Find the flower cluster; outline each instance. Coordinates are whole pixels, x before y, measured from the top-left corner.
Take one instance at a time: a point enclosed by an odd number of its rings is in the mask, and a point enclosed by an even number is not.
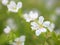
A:
[[[42,32],[46,32],[47,30],[48,29],[51,33],[53,30],[55,25],[49,21],[44,21],[44,17],[42,16],[38,17],[38,13],[36,12],[32,13],[34,12],[32,11],[31,10],[29,14],[24,14],[24,18],[26,21],[27,22],[31,22],[31,29],[34,30],[35,30],[36,37],[37,36],[39,36]]]
[[[10,1],[10,2],[9,4],[9,0],[2,0],[2,4],[7,6],[8,10],[8,11],[12,12],[16,12],[14,13],[18,12],[19,9],[22,8],[22,2],[18,2],[17,5],[14,1]]]

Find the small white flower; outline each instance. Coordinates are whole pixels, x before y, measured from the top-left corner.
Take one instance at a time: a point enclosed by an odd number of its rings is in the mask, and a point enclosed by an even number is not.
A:
[[[29,14],[25,13],[24,16],[24,17],[27,23],[28,22],[29,22],[38,18],[38,13],[36,12],[30,11]]]
[[[2,4],[5,5],[9,4],[8,3],[8,0],[2,0]]]
[[[15,39],[15,42],[12,43],[12,45],[24,45],[25,40],[25,36],[23,35],[20,37]]]
[[[42,32],[46,32],[47,31],[45,27],[48,27],[50,23],[49,21],[42,22],[44,21],[44,17],[42,16],[40,16],[38,22],[31,22],[31,26],[32,30],[36,30],[35,34],[36,32],[36,36],[39,36]]]
[[[22,2],[18,2],[17,4],[13,1],[11,1],[10,4],[7,5],[8,9],[8,11],[15,12],[15,13],[18,12],[19,9],[22,8]]]
[[[4,31],[6,34],[10,33],[11,29],[8,25],[4,30]]]

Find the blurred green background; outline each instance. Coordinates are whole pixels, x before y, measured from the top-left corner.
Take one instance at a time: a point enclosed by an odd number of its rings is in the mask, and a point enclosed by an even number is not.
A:
[[[20,9],[18,13],[12,13],[12,12],[8,12],[8,10],[6,6],[2,5],[1,0],[0,0],[0,45],[9,45],[9,42],[12,42],[15,38],[21,36],[21,35],[26,35],[26,41],[25,41],[25,45],[60,45],[60,14],[57,13],[56,10],[57,8],[60,8],[60,0],[51,0],[49,1],[49,0],[14,0],[15,2],[18,2],[21,1],[23,3],[23,6],[22,9]],[[45,19],[45,20],[49,20],[55,24],[55,29],[54,30],[56,33],[55,33],[54,32],[50,34],[51,37],[46,37],[46,35],[42,34],[39,37],[36,37],[34,31],[31,30],[31,28],[30,28],[30,23],[28,23],[21,17],[23,15],[23,13],[31,11],[31,10],[37,10],[39,12],[39,15],[43,15]],[[6,34],[5,35],[3,31],[6,26],[6,21],[7,19],[12,18],[17,26],[17,28],[16,31],[11,32],[9,35],[6,35]],[[56,35],[56,34],[58,34]],[[50,1],[51,1],[51,2]],[[59,40],[58,40],[59,39]]]

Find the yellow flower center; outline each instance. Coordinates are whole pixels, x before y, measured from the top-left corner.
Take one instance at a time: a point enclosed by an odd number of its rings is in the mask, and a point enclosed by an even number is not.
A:
[[[43,28],[43,25],[41,24],[38,26],[41,28]]]

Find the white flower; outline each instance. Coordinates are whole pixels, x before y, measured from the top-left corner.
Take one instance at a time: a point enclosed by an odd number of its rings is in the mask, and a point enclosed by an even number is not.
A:
[[[17,4],[13,1],[11,1],[10,4],[7,5],[8,9],[8,11],[15,12],[15,13],[18,12],[19,9],[22,8],[22,2],[18,2]]]
[[[36,12],[30,11],[29,14],[25,13],[24,16],[24,17],[27,23],[28,22],[29,22],[38,18],[38,13]]]
[[[48,27],[50,23],[49,21],[42,22],[44,21],[44,17],[42,16],[40,16],[38,22],[31,22],[31,26],[32,30],[36,30],[35,34],[37,35],[35,36],[39,36],[42,32],[46,32],[47,31],[45,27]]]
[[[25,36],[23,35],[20,37],[15,39],[15,42],[12,43],[12,45],[24,45],[25,40]]]
[[[2,0],[2,4],[5,5],[9,4],[8,3],[8,0]]]
[[[10,33],[11,29],[8,25],[4,30],[4,31],[6,34]]]

